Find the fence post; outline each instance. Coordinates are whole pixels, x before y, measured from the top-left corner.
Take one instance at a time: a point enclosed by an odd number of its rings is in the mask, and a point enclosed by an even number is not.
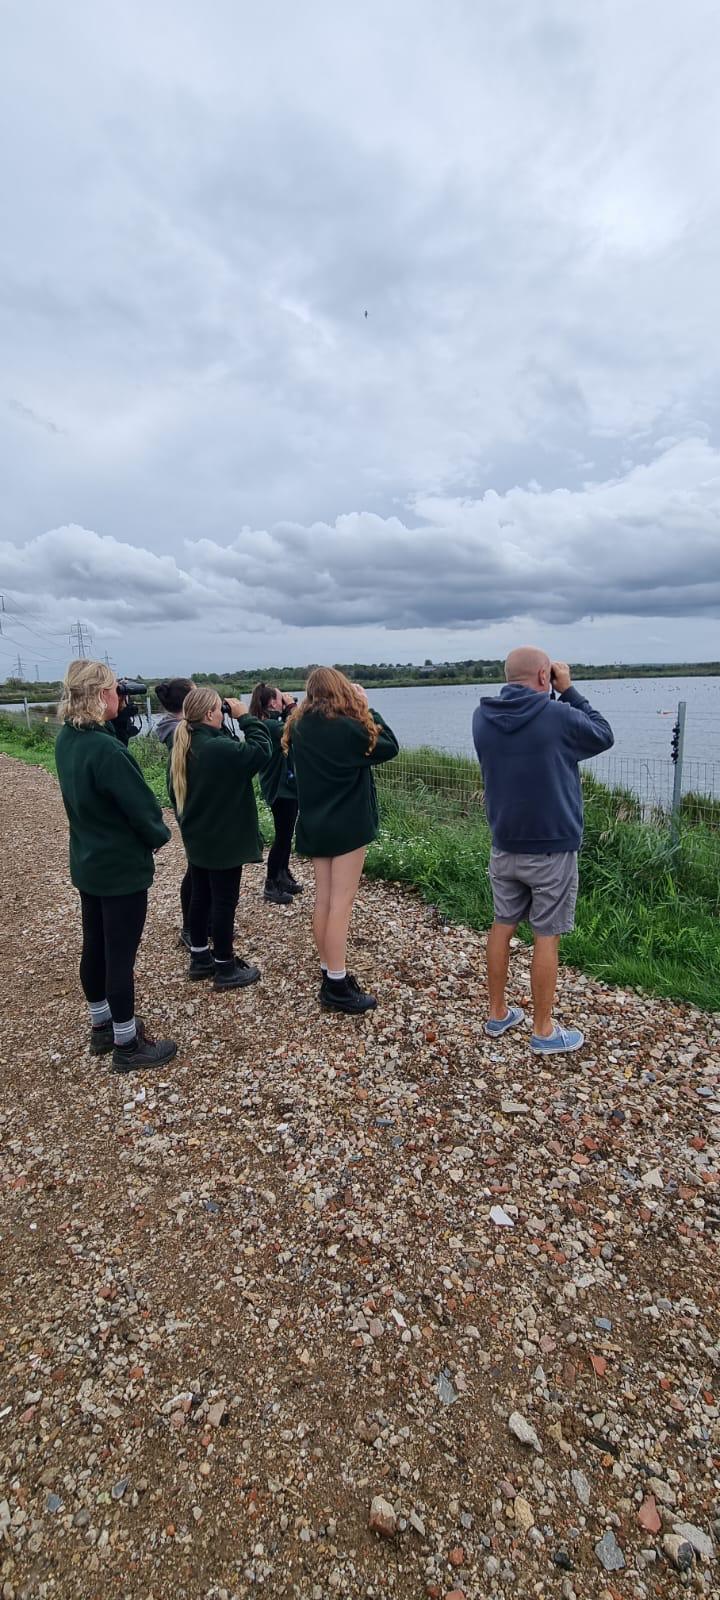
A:
[[[676,846],[679,836],[679,827],[682,798],[682,783],[684,744],[686,713],[686,702],[679,702],[677,720],[673,729],[671,745],[671,757],[675,766],[671,818],[671,844]]]
[[[28,701],[26,695],[23,698],[23,704],[25,713],[26,723],[29,730],[31,728],[31,724]]]
[[[152,719],[150,692],[146,693],[146,711],[148,727],[148,734],[152,733],[152,724],[151,717]]]

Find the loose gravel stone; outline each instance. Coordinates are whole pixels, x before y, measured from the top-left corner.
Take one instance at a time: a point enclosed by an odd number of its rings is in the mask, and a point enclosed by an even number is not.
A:
[[[0,1592],[5,1600],[160,1599],[183,1592],[200,1600],[362,1600],[535,1595],[601,1600],[620,1588],[640,1600],[672,1600],[681,1583],[711,1595],[718,1563],[720,1150],[720,1018],[561,971],[557,1015],[581,1022],[589,1044],[570,1060],[532,1058],[525,1028],[493,1041],[485,1036],[483,937],[451,925],[401,887],[363,880],[352,927],[351,967],[379,996],[378,1011],[360,1021],[321,1014],[311,933],[311,868],[298,861],[302,903],[277,909],[262,901],[263,868],[246,868],[236,926],[237,951],[261,965],[262,983],[230,996],[196,992],[177,941],[183,855],[177,835],[160,855],[137,967],[138,1008],[153,1032],[177,1037],[180,1052],[164,1073],[117,1081],[104,1058],[90,1058],[78,980],[78,900],[67,880],[67,832],[56,784],[49,774],[0,758],[3,859],[0,924],[2,1272],[0,1276]],[[513,949],[513,1001],[529,1007],[529,952]],[[395,1521],[391,1538],[368,1525],[375,1496]],[[605,1568],[597,1545],[627,1565]]]

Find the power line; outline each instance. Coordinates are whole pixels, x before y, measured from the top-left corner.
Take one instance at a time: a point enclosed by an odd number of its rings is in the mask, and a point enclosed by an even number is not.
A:
[[[92,643],[92,634],[89,628],[79,620],[71,628],[69,634],[69,642],[74,655],[84,660],[87,656],[87,649]]]

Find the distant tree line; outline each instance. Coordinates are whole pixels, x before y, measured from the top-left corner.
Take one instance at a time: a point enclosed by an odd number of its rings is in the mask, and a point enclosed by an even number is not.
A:
[[[442,685],[503,682],[504,661],[498,658],[468,659],[462,661],[434,663],[428,659],[422,666],[412,663],[335,663],[350,679],[371,687]],[[670,663],[649,663],[617,663],[601,665],[584,663],[570,663],[573,676],[576,680],[656,677],[720,676],[720,662]],[[303,687],[313,663],[305,666],[276,665],[218,673],[197,671],[189,674],[197,684],[216,686],[228,693],[247,694],[257,681],[267,681],[288,689]],[[1,697],[7,703],[27,700],[53,702],[60,698],[61,681],[22,680],[11,675],[6,679]],[[160,674],[146,676],[140,672],[139,678],[151,686],[160,679]]]

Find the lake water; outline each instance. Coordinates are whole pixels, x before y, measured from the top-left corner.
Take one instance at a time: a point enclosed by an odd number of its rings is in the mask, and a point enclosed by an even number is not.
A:
[[[650,800],[666,802],[672,787],[673,770],[670,758],[671,737],[679,700],[687,702],[684,787],[720,796],[720,677],[599,679],[585,683],[578,681],[577,687],[610,722],[616,738],[612,752],[588,764],[610,782],[624,783]],[[474,756],[471,732],[472,716],[481,694],[498,695],[499,685],[488,689],[472,685],[373,689],[370,700],[390,724],[404,747],[427,746],[457,754]],[[6,708],[18,713],[18,706]]]
[[[651,803],[667,804],[672,791],[671,737],[679,700],[687,702],[683,788],[720,796],[720,677],[664,678],[599,679],[575,685],[608,720],[616,737],[613,751],[586,764],[607,781],[628,786]],[[498,695],[500,687],[463,686],[373,689],[370,699],[406,747],[425,745],[465,756],[474,756],[471,730],[473,711],[482,695]]]

